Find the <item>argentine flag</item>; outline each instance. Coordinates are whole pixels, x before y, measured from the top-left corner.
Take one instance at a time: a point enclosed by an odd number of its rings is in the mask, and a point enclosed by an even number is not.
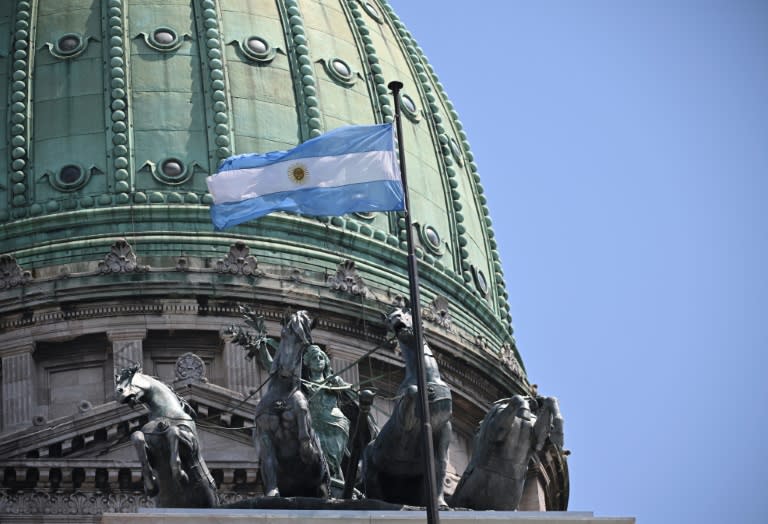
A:
[[[212,221],[218,231],[276,211],[287,211],[308,216],[336,216],[351,212],[393,211],[404,209],[403,187],[396,157],[392,123],[379,125],[342,127],[307,141],[288,151],[279,151],[262,154],[246,154],[230,157],[223,162],[218,173],[207,178],[207,184],[214,201],[211,210]]]

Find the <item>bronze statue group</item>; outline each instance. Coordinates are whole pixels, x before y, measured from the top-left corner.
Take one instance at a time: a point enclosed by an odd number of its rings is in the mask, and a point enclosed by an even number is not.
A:
[[[241,308],[249,330],[232,326],[229,335],[270,372],[254,416],[254,437],[260,452],[260,468],[265,497],[368,498],[401,505],[420,506],[427,505],[421,451],[415,343],[410,312],[398,306],[386,318],[387,327],[395,334],[405,365],[405,378],[399,386],[393,411],[379,432],[367,413],[371,400],[367,393],[359,393],[332,371],[329,356],[311,340],[313,321],[305,310],[284,317],[278,345],[266,335],[263,319],[249,308]],[[530,460],[548,439],[557,447],[563,448],[562,420],[556,398],[518,395],[496,401],[479,425],[470,461],[448,503],[443,493],[451,432],[452,392],[440,376],[436,360],[425,343],[425,365],[438,505],[479,510],[516,510],[520,502]],[[172,388],[135,367],[121,370],[116,377],[116,396],[118,401],[148,406],[149,422],[131,435],[142,467],[144,490],[161,507],[217,507],[216,485],[202,457],[196,428],[194,410]]]

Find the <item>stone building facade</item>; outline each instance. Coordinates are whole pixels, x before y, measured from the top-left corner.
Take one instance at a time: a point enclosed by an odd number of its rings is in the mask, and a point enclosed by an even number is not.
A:
[[[312,218],[277,213],[220,233],[212,229],[205,178],[230,154],[285,149],[341,125],[392,121],[393,101],[385,86],[393,78],[403,82],[404,129],[426,334],[454,396],[454,425],[448,493],[466,465],[472,435],[485,410],[495,399],[532,391],[512,335],[507,294],[485,197],[466,134],[436,75],[408,31],[384,0],[102,0],[17,0],[0,3],[0,70],[5,76],[1,124],[8,139],[0,145],[0,273],[0,521],[71,521],[75,514],[96,520],[103,511],[127,511],[153,504],[141,492],[141,470],[127,436],[145,421],[146,412],[114,403],[114,371],[134,362],[175,387],[199,412],[204,456],[226,501],[260,493],[258,461],[248,428],[265,374],[223,335],[225,327],[239,322],[238,305],[247,304],[264,314],[269,335],[279,335],[279,319],[286,307],[306,309],[319,320],[313,335],[348,382],[377,387],[376,417],[385,420],[402,373],[402,362],[388,341],[381,314],[407,291],[403,220],[394,213]],[[525,503],[530,509],[565,509],[569,495],[566,457],[550,446],[531,469]]]

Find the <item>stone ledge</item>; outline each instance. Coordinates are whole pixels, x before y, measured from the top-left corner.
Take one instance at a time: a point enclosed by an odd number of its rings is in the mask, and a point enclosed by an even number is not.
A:
[[[147,523],[170,524],[182,523],[197,524],[234,524],[263,522],[269,524],[289,524],[293,522],[315,524],[385,524],[426,522],[425,511],[294,510],[183,509],[156,508],[147,509],[135,514],[103,514],[101,524],[124,524]],[[490,521],[496,523],[534,522],[538,524],[635,524],[634,517],[596,517],[590,512],[525,512],[465,511],[442,511],[439,520],[457,524],[466,524]]]

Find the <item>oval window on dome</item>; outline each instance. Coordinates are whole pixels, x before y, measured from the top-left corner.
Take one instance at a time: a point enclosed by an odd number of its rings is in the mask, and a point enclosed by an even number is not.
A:
[[[50,180],[51,184],[59,191],[66,192],[76,191],[85,185],[88,179],[87,173],[82,166],[75,164],[67,164],[60,168],[56,173],[51,176],[49,171]]]
[[[253,37],[247,40],[247,46],[250,51],[255,54],[264,55],[269,49],[269,45],[262,39],[257,37]]]
[[[436,228],[431,225],[425,223],[419,230],[419,234],[422,245],[433,254],[438,255],[442,255],[442,240]]]
[[[489,286],[487,278],[481,269],[477,268],[476,266],[472,265],[472,272],[475,285],[478,291],[484,296],[488,295]]]
[[[322,60],[323,65],[328,75],[338,83],[348,87],[354,85],[354,72],[349,63],[342,59],[337,57],[334,57],[328,60]]]
[[[257,62],[269,62],[276,56],[276,51],[264,37],[253,35],[244,39],[240,44],[240,48],[247,59]]]
[[[373,220],[375,216],[374,213],[370,212],[354,212],[353,215],[359,218],[364,220],[369,221]]]
[[[146,40],[148,45],[156,50],[165,51],[171,51],[177,49],[181,46],[182,39],[176,31],[169,27],[159,27],[152,31]]]
[[[462,153],[460,148],[456,140],[452,136],[450,139],[450,148],[453,156],[459,166],[464,167],[464,161]]]
[[[50,48],[51,53],[58,58],[66,59],[75,57],[81,54],[85,50],[86,42],[82,35],[75,33],[69,33],[61,36]]]
[[[368,1],[362,2],[362,6],[366,13],[377,22],[381,24],[382,23],[382,19],[381,15],[376,7],[372,2]]]
[[[191,172],[183,162],[177,158],[171,157],[162,161],[157,169],[152,170],[152,175],[159,181],[171,185],[177,185],[185,182],[191,177]]]
[[[407,94],[401,92],[400,97],[400,104],[402,112],[409,119],[414,122],[418,122],[420,119],[418,113],[418,107],[415,102],[413,98]]]
[[[351,77],[351,71],[348,65],[343,61],[339,59],[334,59],[331,64],[336,73],[345,78]]]

